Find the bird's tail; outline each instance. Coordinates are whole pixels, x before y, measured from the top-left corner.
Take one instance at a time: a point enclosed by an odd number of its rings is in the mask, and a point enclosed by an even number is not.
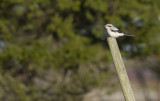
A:
[[[134,35],[128,34],[123,34],[126,36],[130,36],[134,37]]]

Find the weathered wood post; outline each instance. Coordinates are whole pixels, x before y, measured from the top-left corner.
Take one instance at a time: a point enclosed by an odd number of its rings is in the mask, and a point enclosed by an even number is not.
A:
[[[124,63],[123,62],[123,58],[122,60],[121,54],[119,50],[119,49],[116,39],[112,37],[108,37],[107,39],[110,49],[113,59],[113,61],[115,65],[118,76],[120,82],[124,97],[126,101],[135,101],[135,100],[132,90],[129,80],[125,67]]]

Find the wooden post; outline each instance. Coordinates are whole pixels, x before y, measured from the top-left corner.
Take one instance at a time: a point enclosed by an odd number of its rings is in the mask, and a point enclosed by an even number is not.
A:
[[[135,100],[132,90],[128,77],[123,61],[123,60],[120,53],[118,45],[116,39],[112,37],[109,37],[107,38],[108,42],[111,52],[113,59],[116,69],[118,76],[120,82],[124,97],[126,101],[135,101]]]

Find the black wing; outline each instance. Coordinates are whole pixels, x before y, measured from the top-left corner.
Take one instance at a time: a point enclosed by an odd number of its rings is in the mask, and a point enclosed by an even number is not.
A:
[[[119,29],[113,26],[111,28],[112,33],[113,32],[123,33],[119,30]]]

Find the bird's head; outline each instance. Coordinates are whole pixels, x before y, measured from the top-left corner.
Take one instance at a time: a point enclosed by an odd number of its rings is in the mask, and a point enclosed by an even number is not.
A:
[[[105,27],[107,29],[113,26],[112,24],[106,24]]]

